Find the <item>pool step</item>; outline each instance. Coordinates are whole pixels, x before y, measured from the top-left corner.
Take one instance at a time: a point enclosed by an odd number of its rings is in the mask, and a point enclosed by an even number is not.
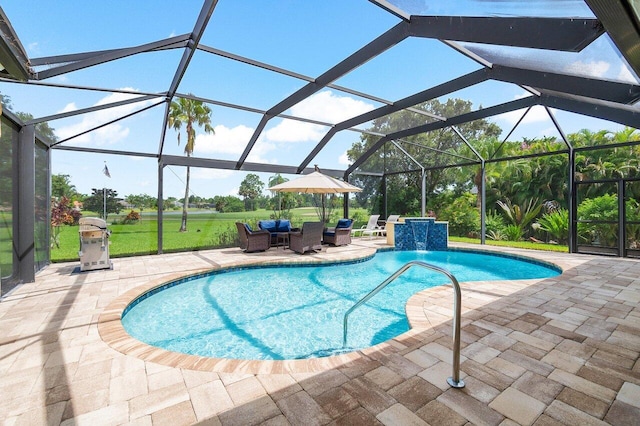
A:
[[[341,347],[343,346],[337,348],[321,349],[311,353],[299,357],[296,359],[318,358],[323,357],[334,356],[352,352],[359,350],[359,348],[345,347]]]

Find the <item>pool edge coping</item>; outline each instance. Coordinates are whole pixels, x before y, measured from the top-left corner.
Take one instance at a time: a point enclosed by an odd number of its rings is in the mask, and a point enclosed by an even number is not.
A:
[[[405,308],[410,329],[402,334],[379,344],[355,351],[327,357],[289,360],[246,360],[226,358],[216,358],[185,354],[155,347],[142,342],[129,335],[124,328],[121,319],[126,308],[143,295],[170,282],[219,270],[248,267],[291,265],[291,260],[280,260],[269,262],[257,262],[254,258],[209,268],[204,268],[186,273],[174,273],[148,281],[124,292],[107,305],[99,316],[97,326],[100,338],[111,348],[126,355],[167,366],[200,371],[247,374],[278,374],[323,372],[338,367],[355,366],[360,363],[369,362],[379,357],[402,351],[416,339],[424,339],[425,333],[430,331],[429,335],[436,334],[438,327],[451,321],[451,317],[436,323],[425,314],[424,305],[433,291],[442,291],[442,285],[417,292],[408,299]],[[312,264],[341,263],[361,260],[374,255],[380,251],[395,250],[388,248],[363,250],[363,254],[339,261],[332,260],[302,259],[293,263],[308,265]],[[539,259],[533,256],[512,253],[513,257],[522,257],[552,265],[560,269],[560,277],[565,269],[559,262]],[[520,282],[525,286],[532,285],[546,278],[509,281]],[[459,250],[492,253],[492,250],[453,248]],[[462,283],[463,289],[473,282]]]

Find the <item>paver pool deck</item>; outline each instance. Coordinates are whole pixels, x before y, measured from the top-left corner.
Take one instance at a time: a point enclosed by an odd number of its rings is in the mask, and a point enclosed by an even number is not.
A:
[[[0,302],[0,418],[5,425],[77,424],[206,425],[249,425],[253,424],[432,425],[553,425],[640,424],[640,260],[486,247],[482,248],[516,254],[554,263],[563,268],[561,276],[534,280],[462,283],[462,340],[461,375],[467,386],[462,389],[449,388],[445,379],[451,375],[453,293],[450,286],[431,288],[412,297],[406,307],[413,329],[392,340],[363,351],[335,357],[290,361],[233,361],[187,356],[149,347],[128,336],[119,325],[119,316],[127,303],[144,290],[177,276],[215,268],[263,262],[315,262],[361,258],[385,246],[385,238],[357,239],[350,246],[325,248],[321,253],[302,256],[289,251],[272,249],[264,253],[244,254],[237,248],[114,259],[114,269],[79,273],[78,263],[53,264],[37,275],[36,282],[20,286]]]

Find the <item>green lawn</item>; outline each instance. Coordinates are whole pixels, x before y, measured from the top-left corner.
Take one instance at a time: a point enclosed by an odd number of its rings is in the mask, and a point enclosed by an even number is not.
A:
[[[568,246],[564,245],[540,243],[536,243],[528,241],[498,241],[486,239],[486,245],[520,248],[534,250],[539,250],[559,252],[568,252]],[[461,242],[475,244],[480,244],[480,240],[471,238],[461,237],[449,237],[449,240],[453,242]]]
[[[178,232],[181,220],[181,211],[175,211],[165,212],[163,223],[163,252],[183,251],[237,246],[237,231],[235,225],[237,221],[249,223],[253,227],[257,227],[257,220],[267,219],[274,213],[269,210],[260,210],[248,212],[228,213],[216,213],[209,211],[195,209],[189,212],[187,232]],[[157,253],[157,216],[155,212],[143,212],[141,219],[138,223],[128,225],[112,224],[120,220],[123,216],[117,217],[110,214],[108,228],[111,232],[110,257],[117,257]],[[57,262],[78,260],[79,242],[79,228],[75,226],[62,226],[59,238],[60,248],[52,248],[51,253],[51,262]],[[292,223],[294,227],[300,227],[304,221],[318,221],[317,215],[314,208],[299,208],[292,210],[293,216]]]
[[[183,233],[179,232],[182,211],[171,211],[165,213],[163,224],[163,252],[185,251],[238,246],[235,221],[246,222],[255,228],[258,220],[269,218],[273,212],[265,210],[233,213],[218,213],[194,209],[188,215],[188,232]],[[108,228],[111,232],[110,257],[121,257],[157,253],[157,217],[155,212],[143,212],[141,220],[133,225],[112,224],[122,218],[110,215]],[[59,235],[60,248],[51,248],[51,262],[75,261],[79,259],[79,228],[75,226],[63,226]],[[515,242],[486,240],[488,245],[506,246],[532,249],[567,252],[566,246],[526,242]],[[314,208],[299,208],[292,211],[293,216],[292,223],[294,227],[300,227],[304,221],[318,221]],[[454,241],[479,244],[479,240],[459,237],[450,237],[450,241]],[[357,211],[361,217],[368,218],[368,213],[361,209],[351,212],[355,215]],[[365,223],[355,222],[354,227],[358,228]]]

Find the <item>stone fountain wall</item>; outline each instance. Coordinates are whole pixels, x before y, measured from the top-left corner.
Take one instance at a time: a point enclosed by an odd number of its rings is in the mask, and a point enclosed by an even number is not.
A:
[[[448,246],[448,222],[436,222],[434,218],[405,218],[404,223],[400,222],[394,224],[394,241],[396,249],[401,250],[445,250]]]

